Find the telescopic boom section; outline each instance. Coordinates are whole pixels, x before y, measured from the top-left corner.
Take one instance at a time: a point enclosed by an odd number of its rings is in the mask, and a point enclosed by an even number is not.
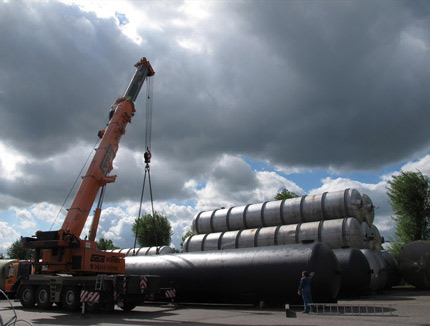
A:
[[[79,237],[83,229],[100,187],[115,181],[116,176],[108,176],[109,172],[113,169],[113,161],[117,153],[120,141],[126,130],[126,125],[130,122],[135,112],[134,103],[147,76],[153,76],[154,72],[149,62],[144,57],[135,65],[137,69],[123,97],[118,99],[113,106],[114,113],[110,120],[108,125],[86,174],[83,178],[82,182],[61,228],[64,232],[72,234],[77,237]]]

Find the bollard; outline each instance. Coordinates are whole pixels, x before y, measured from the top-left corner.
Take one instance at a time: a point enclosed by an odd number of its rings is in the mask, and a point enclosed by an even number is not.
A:
[[[290,307],[289,304],[285,304],[286,317],[289,318],[296,318],[296,312],[295,312],[291,310],[290,311]]]

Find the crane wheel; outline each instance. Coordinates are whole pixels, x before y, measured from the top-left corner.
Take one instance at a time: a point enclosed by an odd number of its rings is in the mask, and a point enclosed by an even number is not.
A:
[[[52,302],[50,300],[50,289],[48,285],[40,285],[37,289],[35,299],[36,297],[36,302],[38,307],[41,309],[47,309],[51,307],[52,306]]]
[[[19,294],[19,299],[21,303],[24,308],[32,308],[34,307],[36,302],[35,293],[35,287],[30,285],[25,285],[20,289]]]
[[[76,311],[79,309],[80,303],[80,295],[79,291],[76,287],[68,286],[70,287],[65,287],[61,294],[61,301],[63,309],[67,311]]]

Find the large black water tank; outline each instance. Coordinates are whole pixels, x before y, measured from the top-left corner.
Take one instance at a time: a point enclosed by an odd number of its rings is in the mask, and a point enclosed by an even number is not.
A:
[[[430,288],[430,241],[415,241],[404,246],[398,257],[398,263],[400,272],[404,279],[409,283],[420,289],[425,289]]]
[[[401,277],[399,272],[398,265],[395,255],[396,254],[386,251],[382,251],[381,254],[386,263],[387,267],[388,280],[385,288],[388,289],[399,284],[401,280]]]
[[[341,281],[340,293],[343,295],[362,295],[370,293],[371,271],[370,266],[368,261],[364,254],[359,249],[353,248],[349,248],[347,249],[337,249],[333,250],[338,260],[342,278]]]
[[[340,273],[337,259],[332,250],[325,243],[313,243],[311,244],[298,244],[283,246],[275,246],[204,252],[199,252],[136,257],[126,257],[126,274],[147,274],[160,275],[161,287],[175,287],[178,301],[193,300],[204,302],[231,301],[253,302],[257,300],[278,300],[285,303],[299,300],[297,291],[302,271],[312,271],[316,273],[312,283],[312,294],[315,302],[333,301],[336,297],[340,286]]]

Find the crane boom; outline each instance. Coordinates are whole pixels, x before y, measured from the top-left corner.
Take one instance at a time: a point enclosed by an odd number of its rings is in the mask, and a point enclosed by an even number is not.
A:
[[[100,133],[101,141],[77,192],[60,230],[56,231],[36,231],[36,238],[32,237],[21,238],[23,247],[36,249],[35,265],[39,264],[39,257],[43,248],[42,265],[48,265],[48,270],[60,272],[69,272],[74,270],[78,273],[85,271],[95,271],[103,267],[94,267],[97,260],[107,260],[113,263],[109,272],[122,273],[124,269],[123,262],[120,262],[121,255],[111,255],[99,254],[98,258],[93,255],[86,254],[87,249],[95,250],[97,245],[94,241],[98,223],[94,223],[91,229],[90,240],[81,240],[80,236],[100,188],[116,180],[116,175],[109,175],[113,167],[113,162],[119,147],[120,140],[125,133],[127,124],[130,123],[135,111],[134,103],[146,78],[155,74],[150,63],[143,57],[135,66],[137,68],[132,79],[125,92],[123,97],[116,100],[111,109],[110,119],[106,130]],[[101,211],[97,211],[97,220]]]

